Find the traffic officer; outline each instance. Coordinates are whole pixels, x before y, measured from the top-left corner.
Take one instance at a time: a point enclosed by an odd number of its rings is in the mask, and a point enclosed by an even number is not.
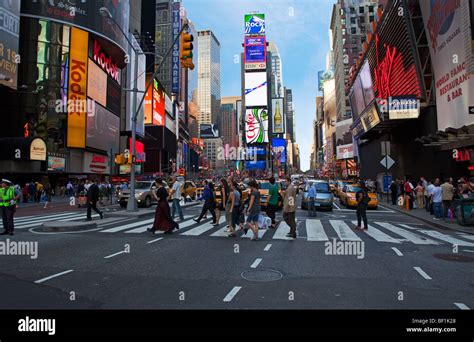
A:
[[[14,214],[16,210],[16,204],[19,197],[14,188],[13,183],[6,179],[2,179],[0,191],[0,206],[2,211],[2,215],[4,231],[1,235],[14,235]]]

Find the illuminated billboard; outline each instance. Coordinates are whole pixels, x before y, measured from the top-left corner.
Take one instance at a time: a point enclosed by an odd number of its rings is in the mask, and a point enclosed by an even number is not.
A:
[[[209,124],[201,124],[200,127],[200,138],[203,139],[208,139],[217,138],[219,137],[219,133],[217,125]]]
[[[109,152],[111,150],[118,151],[119,147],[120,129],[120,118],[100,105],[96,104],[95,108],[95,112],[88,114],[87,121],[87,128],[86,145],[89,147]]]
[[[245,46],[244,61],[245,70],[262,70],[266,69],[266,37],[245,37],[244,48]]]
[[[286,122],[284,114],[284,108],[283,104],[284,100],[283,98],[279,98],[277,99],[273,99],[272,102],[272,107],[273,133],[276,134],[284,134],[285,132],[285,122]]]
[[[245,35],[265,35],[265,15],[263,14],[248,14],[244,16]]]
[[[281,164],[286,163],[286,140],[284,139],[278,139],[274,138],[276,139],[272,139],[272,146],[274,155],[274,159],[279,160],[277,161]]]
[[[20,13],[20,1],[0,1],[0,30],[3,34],[0,34],[0,47],[2,48],[0,52],[0,79],[0,85],[4,85],[16,90],[17,88],[18,60],[16,60],[19,49]]]
[[[103,71],[89,58],[89,65],[87,87],[87,95],[92,99],[98,103],[105,107],[107,106],[107,76],[104,71]]]
[[[250,107],[268,106],[267,81],[267,72],[246,72],[245,75],[245,104],[247,108]]]
[[[253,108],[251,109],[246,109],[245,120],[245,135],[247,144],[264,143],[269,143],[268,134],[268,110],[260,108]]]
[[[159,126],[164,126],[165,124],[165,100],[164,93],[159,87],[158,83],[155,79],[154,81],[153,90],[153,106],[152,124]]]

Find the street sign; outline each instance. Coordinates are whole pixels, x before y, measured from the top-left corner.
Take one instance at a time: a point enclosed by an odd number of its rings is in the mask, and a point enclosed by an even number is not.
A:
[[[395,161],[389,156],[385,156],[380,162],[383,166],[387,168],[387,170],[391,168],[394,165]]]
[[[389,188],[392,181],[392,175],[384,175],[383,178],[383,190],[386,194],[387,193],[389,192]]]
[[[381,144],[381,151],[383,156],[390,155],[391,153],[391,149],[390,151],[391,146],[389,141],[382,141]]]

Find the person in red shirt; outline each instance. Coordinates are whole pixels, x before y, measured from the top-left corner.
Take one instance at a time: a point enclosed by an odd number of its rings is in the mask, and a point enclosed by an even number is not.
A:
[[[413,198],[414,200],[413,193],[414,186],[412,185],[410,179],[407,178],[407,179],[404,185],[404,191],[406,196],[408,196],[409,200],[409,208],[410,210],[413,209]]]

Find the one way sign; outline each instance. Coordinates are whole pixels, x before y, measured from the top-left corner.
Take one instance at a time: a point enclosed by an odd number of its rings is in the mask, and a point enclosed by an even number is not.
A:
[[[387,168],[388,171],[395,163],[395,161],[389,156],[385,156],[380,162],[383,166]]]

